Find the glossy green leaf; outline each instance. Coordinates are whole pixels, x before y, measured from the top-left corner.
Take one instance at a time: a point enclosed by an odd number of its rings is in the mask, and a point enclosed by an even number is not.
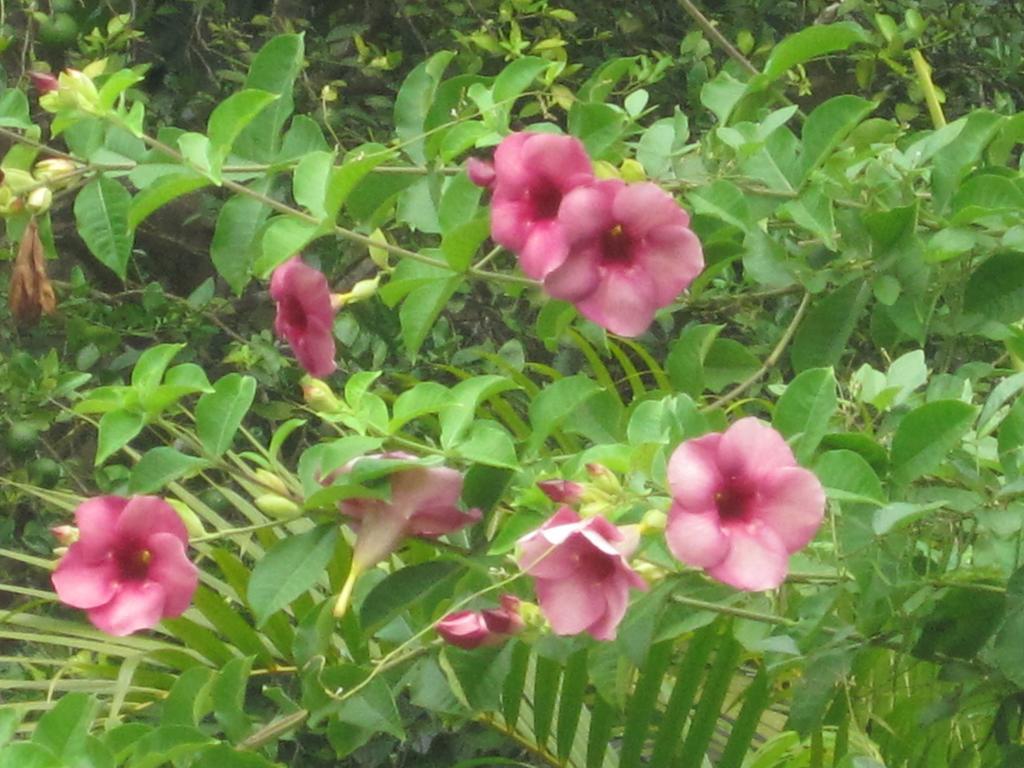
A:
[[[339,530],[338,525],[328,524],[319,526],[303,534],[291,535],[275,544],[255,565],[248,587],[247,600],[257,620],[257,626],[263,626],[272,614],[284,608],[309,589],[321,578],[332,555]]]
[[[131,196],[121,184],[105,175],[101,174],[82,188],[75,199],[74,212],[78,230],[92,255],[124,280],[133,244],[133,236],[129,221],[129,213],[131,205]]]
[[[131,377],[131,385],[142,391],[152,389],[162,382],[166,370],[170,363],[186,345],[184,344],[160,344],[148,348],[140,356],[133,369]]]
[[[145,421],[144,415],[138,412],[122,410],[115,410],[104,414],[99,423],[95,464],[100,465],[108,458],[126,445],[141,432]]]
[[[235,152],[241,156],[257,162],[268,162],[273,160],[281,141],[281,132],[293,109],[293,84],[302,67],[304,54],[303,36],[299,34],[284,34],[273,38],[262,47],[253,60],[243,88],[265,91],[280,98],[258,113],[235,140],[233,146]]]
[[[396,617],[409,606],[414,604],[459,569],[454,562],[435,560],[405,567],[391,573],[373,587],[360,606],[360,624],[369,631],[384,625]]]
[[[208,462],[203,459],[186,455],[171,446],[158,446],[147,451],[133,468],[128,487],[130,492],[140,494],[152,493],[163,488],[168,484],[208,466]]]
[[[807,118],[802,133],[803,144],[802,167],[802,176],[805,180],[812,171],[819,167],[856,126],[866,118],[876,107],[876,103],[858,96],[846,94],[834,97],[818,106]]]
[[[908,483],[921,476],[936,470],[950,451],[960,443],[961,439],[973,423],[977,411],[973,406],[958,400],[940,400],[928,403],[913,410],[902,419],[893,438],[891,454],[891,478],[898,484]]]
[[[870,296],[870,287],[863,281],[854,281],[825,295],[815,298],[794,337],[791,353],[793,364],[798,371],[836,365],[847,350],[847,344]]]
[[[869,38],[861,27],[852,22],[842,22],[826,25],[814,25],[788,36],[773,48],[762,73],[772,80],[777,79],[791,68],[823,55],[846,50],[854,44],[868,42]]]
[[[234,373],[222,377],[215,385],[214,392],[203,395],[197,404],[195,413],[197,434],[205,450],[213,457],[219,457],[230,447],[239,428],[254,399],[256,390],[256,380],[250,377]]]
[[[1007,252],[994,255],[981,264],[969,277],[964,296],[965,309],[970,312],[977,313],[991,319],[1006,323],[1012,323],[1024,317],[1024,259],[1021,254]]]
[[[837,408],[836,385],[835,375],[831,368],[819,368],[804,371],[791,381],[776,405],[773,417],[773,424],[789,441],[799,462],[807,463],[829,429],[829,422]]]

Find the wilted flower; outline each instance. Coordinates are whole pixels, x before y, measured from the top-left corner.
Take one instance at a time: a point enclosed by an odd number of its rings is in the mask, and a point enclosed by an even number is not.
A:
[[[275,331],[288,342],[302,367],[312,376],[321,378],[331,374],[336,369],[333,330],[334,311],[331,301],[331,293],[325,276],[319,271],[307,265],[297,255],[282,264],[273,273],[270,285],[270,294],[277,304]]]
[[[13,266],[8,295],[8,305],[16,322],[32,325],[39,320],[41,314],[53,314],[56,310],[56,296],[46,270],[46,261],[42,242],[39,235],[36,220],[32,217],[25,228]]]
[[[723,433],[714,433],[684,442],[675,449],[668,464],[668,477],[673,499],[666,534],[669,549],[682,562],[705,569],[714,578],[741,590],[758,591],[779,587],[787,574],[789,555],[805,546],[814,536],[823,518],[825,502],[824,490],[814,473],[798,466],[789,446],[776,430],[756,418],[742,418]]]
[[[540,279],[561,265],[568,254],[568,244],[560,222],[559,210],[563,197],[572,190],[593,180],[592,166],[582,143],[573,137],[559,135],[521,132],[512,134],[504,139],[495,151],[492,182],[491,235],[496,242],[516,253],[524,273],[531,278]],[[475,173],[483,181],[487,174]]]
[[[519,600],[514,596],[506,594],[501,597],[501,608],[481,611],[461,611],[450,613],[437,623],[438,634],[448,643],[464,649],[472,649],[482,646],[496,645],[522,630],[524,623],[519,613]]]
[[[574,303],[585,317],[615,333],[625,336],[638,336],[650,326],[657,309],[671,304],[702,270],[704,263],[701,244],[689,227],[689,216],[668,193],[652,183],[626,184],[617,180],[604,180],[569,191],[561,202],[558,215],[559,230],[568,245],[567,253],[555,267],[544,274],[544,288],[553,297]]]
[[[519,539],[518,562],[523,571],[534,578],[539,607],[557,635],[571,635],[587,632],[600,641],[614,639],[619,624],[626,612],[630,587],[645,590],[647,585],[625,560],[637,547],[638,536],[617,527],[600,516],[583,520],[570,507],[562,507],[543,526]]]
[[[149,496],[122,497],[107,496],[86,500],[74,511],[80,538],[72,543],[50,578],[61,602],[85,610],[91,622],[102,631],[118,636],[153,627],[163,618],[178,616],[188,607],[198,583],[198,571],[186,555],[188,535],[184,524],[173,508],[160,498]]]
[[[410,536],[436,537],[457,531],[479,520],[482,513],[477,509],[463,511],[458,507],[463,485],[463,474],[451,468],[412,466],[398,469],[390,474],[390,499],[354,498],[341,502],[340,511],[354,522],[358,532],[349,577],[336,606],[336,616],[344,613],[355,580],[359,574],[381,561],[398,548],[403,539]],[[348,464],[342,471],[350,471],[358,462],[375,459],[414,459],[409,455],[398,451],[379,455],[362,457]]]

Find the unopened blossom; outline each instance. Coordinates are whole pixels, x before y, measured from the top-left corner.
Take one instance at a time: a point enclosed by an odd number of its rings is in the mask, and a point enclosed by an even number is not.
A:
[[[340,502],[340,511],[353,522],[357,532],[349,577],[336,606],[336,615],[344,614],[355,580],[359,574],[378,563],[398,548],[404,538],[414,536],[434,538],[457,531],[479,520],[482,514],[479,509],[462,510],[459,506],[464,477],[456,470],[445,467],[408,466],[390,473],[390,498],[386,500],[369,498],[354,498]],[[351,471],[359,462],[374,459],[414,459],[401,451],[372,456],[367,456],[349,463],[342,471]]]
[[[581,499],[584,489],[582,485],[573,481],[561,480],[546,480],[536,482],[537,487],[550,499],[556,503],[563,504],[573,504],[577,502]]]
[[[507,136],[495,150],[493,166],[491,217],[491,235],[496,242],[515,253],[525,274],[533,279],[540,279],[561,265],[568,255],[568,245],[559,214],[561,202],[570,191],[593,181],[592,165],[582,143],[574,137],[550,134],[520,132]],[[487,181],[488,175],[478,166],[474,175],[481,181]]]
[[[485,188],[490,188],[494,182],[495,178],[495,171],[492,163],[472,156],[467,162],[466,168],[467,174],[471,182],[477,186]]]
[[[335,311],[332,305],[330,288],[325,277],[320,271],[306,265],[297,255],[277,267],[273,273],[270,285],[270,294],[277,304],[275,332],[288,342],[300,364],[312,376],[320,378],[330,375],[336,369],[333,324]]]
[[[749,417],[737,421],[723,433],[714,433],[684,442],[674,450],[668,465],[668,477],[673,499],[666,531],[667,545],[675,557],[689,565],[706,569],[711,577],[742,590],[759,591],[779,587],[787,574],[789,556],[811,542],[823,519],[826,494],[814,473],[798,466],[790,448],[779,433],[761,420]]]
[[[85,501],[74,511],[79,538],[72,543],[50,578],[61,602],[85,610],[91,623],[108,634],[122,636],[154,626],[162,619],[181,615],[189,605],[198,583],[198,570],[185,554],[189,536],[181,519],[167,502],[155,496],[104,496]]]
[[[582,315],[612,332],[625,336],[639,336],[650,326],[657,309],[671,304],[702,270],[704,263],[701,243],[689,227],[689,217],[672,196],[652,183],[627,184],[618,180],[605,180],[571,190],[561,202],[558,215],[559,230],[568,245],[567,255],[559,257],[557,267],[544,273],[544,290],[553,297],[574,303]]]
[[[523,571],[534,578],[539,608],[557,635],[574,635],[585,631],[598,640],[613,640],[628,605],[630,588],[646,590],[647,584],[629,565],[626,558],[637,548],[638,536],[619,528],[600,516],[583,519],[570,507],[562,507],[543,526],[518,540],[518,562]]]
[[[57,90],[59,86],[57,77],[49,73],[37,71],[29,72],[29,77],[33,87],[37,93],[42,94],[48,93]]]
[[[436,628],[439,635],[448,643],[464,649],[472,649],[483,646],[497,645],[523,629],[524,622],[519,613],[519,601],[516,597],[506,594],[501,597],[501,608],[478,611],[461,611],[450,613],[437,623]]]

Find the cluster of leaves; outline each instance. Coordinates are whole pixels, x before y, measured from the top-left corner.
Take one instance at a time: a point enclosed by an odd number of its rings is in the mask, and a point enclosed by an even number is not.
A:
[[[193,608],[152,637],[107,638],[51,605],[41,530],[0,551],[27,579],[7,579],[0,637],[16,645],[0,684],[13,701],[0,722],[0,765],[252,766],[445,760],[465,766],[533,760],[553,765],[877,766],[1016,765],[1021,756],[1022,685],[1021,481],[1024,287],[1020,117],[980,108],[929,129],[909,128],[883,101],[845,93],[802,108],[786,100],[787,86],[821,57],[876,55],[885,23],[811,26],[765,50],[754,75],[729,65],[692,81],[692,104],[660,103],[633,56],[574,73],[556,56],[520,55],[492,76],[451,52],[437,53],[411,69],[394,101],[394,134],[342,151],[295,102],[306,50],[301,35],[278,35],[259,51],[235,93],[216,100],[204,124],[149,130],[139,72],[112,66],[99,75],[96,105],[59,110],[50,135],[81,165],[72,210],[53,208],[54,225],[70,218],[93,257],[119,279],[133,275],[139,226],[175,201],[205,195],[215,215],[210,279],[183,301],[143,286],[120,306],[101,306],[81,273],[60,293],[67,321],[2,341],[45,346],[66,335],[68,353],[4,356],[0,390],[16,421],[34,429],[2,458],[4,499],[37,499],[64,513],[91,492],[164,493],[189,521],[203,577]],[[604,512],[624,524],[666,505],[664,463],[673,446],[748,413],[767,417],[822,480],[830,497],[830,523],[777,595],[742,596],[685,571],[654,546],[644,555],[665,578],[635,603],[614,644],[545,636],[468,652],[431,643],[431,622],[515,575],[506,558],[516,539],[552,512],[533,481],[550,475],[585,480],[584,465],[599,461],[623,479]],[[543,129],[567,126],[609,175],[652,179],[683,194],[709,265],[680,306],[639,341],[610,337],[511,273],[511,258],[487,252],[487,206],[456,164],[526,122]],[[351,551],[333,516],[339,499],[381,492],[373,473],[353,473],[324,488],[320,480],[353,458],[389,446],[467,468],[465,502],[487,513],[479,529],[443,544],[415,541],[359,584],[352,612],[335,624],[329,602],[344,580]],[[347,349],[335,396],[300,404],[267,334],[209,348],[234,295],[258,296],[257,280],[301,248],[334,276],[385,264],[389,273],[377,298],[340,316],[335,332]],[[30,171],[42,134],[23,92],[0,92],[0,126],[18,140],[2,167]],[[505,736],[501,747],[477,737],[456,749],[435,736],[444,724],[475,734],[470,721]],[[45,483],[31,468],[43,455],[66,459]],[[14,243],[28,214],[5,220]],[[268,495],[293,505],[285,520]],[[915,72],[922,97],[933,86]]]

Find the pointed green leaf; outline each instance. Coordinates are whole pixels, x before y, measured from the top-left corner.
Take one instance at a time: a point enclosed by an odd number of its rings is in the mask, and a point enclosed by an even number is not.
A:
[[[131,205],[131,194],[119,183],[101,174],[80,190],[75,200],[74,209],[78,230],[90,251],[101,262],[124,280],[133,244],[133,237],[129,222],[129,212]]]

